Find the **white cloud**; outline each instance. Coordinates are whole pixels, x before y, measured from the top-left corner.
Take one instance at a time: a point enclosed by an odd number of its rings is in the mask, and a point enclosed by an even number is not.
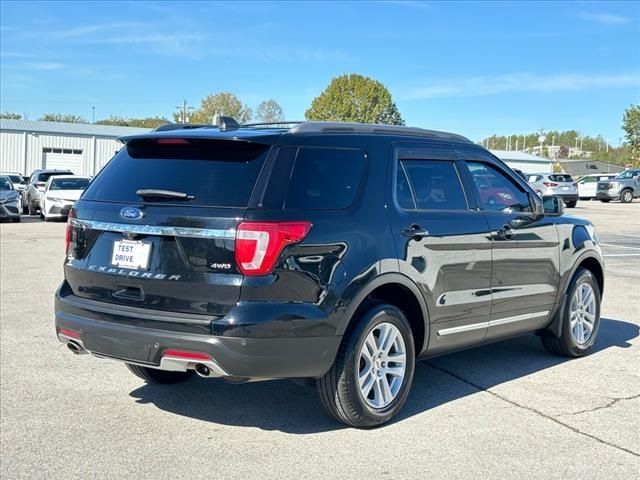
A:
[[[517,92],[537,92],[546,93],[562,91],[572,91],[599,88],[634,87],[640,87],[640,73],[608,74],[554,74],[544,75],[529,73],[511,73],[501,75],[472,77],[457,79],[444,80],[428,83],[420,87],[411,89],[399,95],[406,100],[449,97],[473,97],[494,95]]]
[[[601,13],[589,12],[585,11],[581,11],[577,13],[577,17],[583,20],[601,24],[606,25],[618,25],[632,22],[632,18],[620,15],[600,12]]]

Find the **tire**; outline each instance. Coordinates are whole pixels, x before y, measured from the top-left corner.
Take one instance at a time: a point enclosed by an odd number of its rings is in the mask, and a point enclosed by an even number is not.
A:
[[[631,189],[625,189],[621,192],[620,197],[620,201],[623,203],[631,203],[633,200],[633,193]]]
[[[371,304],[358,316],[350,333],[346,334],[332,367],[317,383],[317,388],[322,404],[330,416],[347,425],[360,428],[373,427],[387,422],[399,412],[406,401],[412,383],[415,366],[415,350],[412,330],[404,314],[397,307],[386,304]],[[386,330],[396,335],[396,340],[386,349],[386,353],[380,353],[377,342]],[[399,358],[403,347],[405,360],[403,376],[387,373],[387,368],[397,371],[402,368],[399,362],[391,362],[387,365],[383,359],[387,358]],[[387,391],[392,397],[389,402],[379,407],[374,405],[376,398],[382,398],[382,381],[389,387]],[[365,379],[372,379],[370,384],[368,398],[361,391],[358,377],[361,370],[365,372]],[[369,339],[375,345],[373,356],[365,344]],[[365,350],[369,357],[376,359],[371,363],[363,357]],[[396,379],[401,377],[400,384]],[[376,358],[376,354],[382,355]],[[377,331],[379,336],[375,337]]]
[[[601,202],[604,203],[608,203],[612,200],[608,199],[601,199]]]
[[[33,206],[31,202],[32,201],[28,201],[28,215],[32,216],[37,214],[37,211]]]
[[[21,221],[21,217],[16,217],[18,218],[14,218],[13,221],[15,223],[20,223]]]
[[[187,380],[194,375],[194,371],[190,370],[186,372],[177,372],[160,370],[126,363],[126,365],[130,372],[150,384],[173,384],[182,382]]]
[[[591,272],[581,267],[575,274],[568,292],[567,298],[560,314],[562,315],[562,325],[560,338],[549,335],[543,335],[541,338],[542,344],[547,351],[555,355],[573,358],[581,357],[587,354],[592,348],[596,340],[600,323],[600,316],[601,294],[597,283]],[[574,332],[572,332],[571,319],[572,307],[574,303],[577,291],[583,287],[591,290],[594,302],[592,329],[588,338],[581,342],[577,340]]]
[[[568,201],[570,202],[566,202],[566,207],[569,208],[575,208],[577,201]]]

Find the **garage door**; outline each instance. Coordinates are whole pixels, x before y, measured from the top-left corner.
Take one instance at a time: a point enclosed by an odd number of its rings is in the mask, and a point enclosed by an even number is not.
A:
[[[83,174],[83,157],[82,153],[60,153],[48,152],[44,151],[44,168],[47,169],[71,170],[75,174],[79,175]]]

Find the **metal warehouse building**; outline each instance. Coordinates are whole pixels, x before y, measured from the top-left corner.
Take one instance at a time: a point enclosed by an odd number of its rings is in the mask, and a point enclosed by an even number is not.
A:
[[[94,175],[104,166],[123,145],[116,138],[123,136],[148,132],[150,129],[101,125],[0,119],[0,172],[17,172],[28,176],[36,169],[68,169],[79,175]]]
[[[505,162],[512,168],[518,169],[526,173],[549,173],[553,172],[553,161],[549,159],[540,157],[519,151],[495,150],[490,150],[493,154]]]

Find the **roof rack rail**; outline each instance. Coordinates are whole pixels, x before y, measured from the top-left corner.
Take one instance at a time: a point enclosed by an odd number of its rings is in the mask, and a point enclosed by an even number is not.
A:
[[[283,125],[283,127],[289,125],[296,125],[306,122],[303,120],[301,121],[283,121],[265,122],[247,123],[243,123],[239,126],[243,128],[246,127],[275,126]]]
[[[168,123],[159,126],[152,130],[157,132],[162,131],[166,131],[186,129],[207,128],[213,128],[217,127],[216,125],[206,124],[193,124],[187,123],[183,124],[179,123]]]
[[[463,136],[456,134],[413,127],[390,125],[340,122],[322,122],[311,121],[298,124],[290,129],[290,133],[355,133],[378,134],[387,134],[404,135],[444,139],[472,143],[470,140]]]

